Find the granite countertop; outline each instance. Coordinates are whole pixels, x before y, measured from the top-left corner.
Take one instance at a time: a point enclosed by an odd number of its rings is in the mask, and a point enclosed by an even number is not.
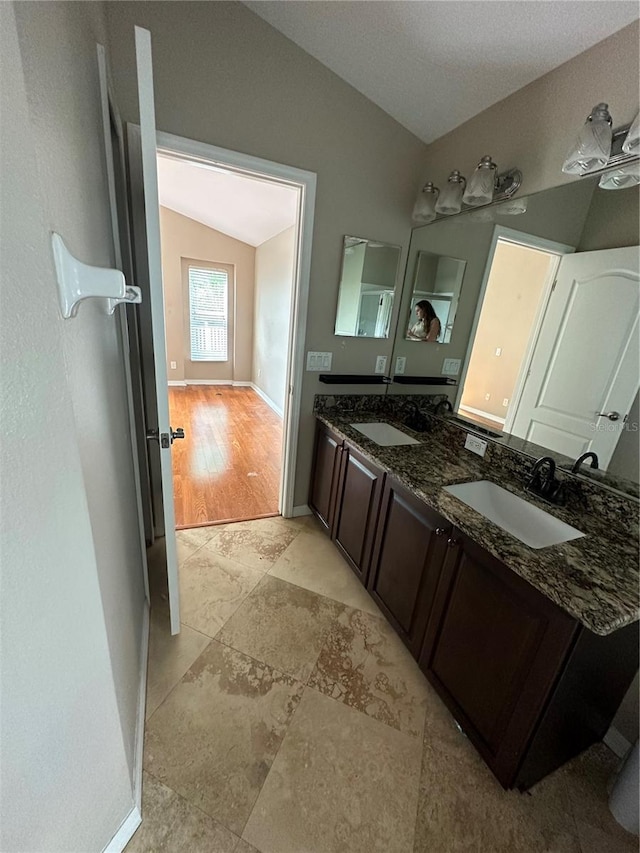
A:
[[[639,619],[638,525],[636,520],[630,529],[627,521],[618,527],[609,518],[564,507],[550,506],[524,491],[523,483],[495,472],[483,459],[465,450],[452,447],[436,433],[415,433],[393,418],[360,411],[356,413],[317,412],[316,417],[358,449],[365,457],[392,476],[578,621],[596,634],[606,635]],[[572,541],[540,549],[532,549],[444,490],[444,486],[481,479],[489,479],[582,531],[586,536]],[[352,422],[384,422],[393,424],[420,441],[418,445],[381,447],[351,427]]]

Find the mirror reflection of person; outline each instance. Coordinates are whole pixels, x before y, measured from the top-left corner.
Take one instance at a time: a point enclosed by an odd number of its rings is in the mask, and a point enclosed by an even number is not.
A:
[[[430,302],[426,300],[420,300],[415,307],[415,311],[418,319],[416,323],[410,327],[407,333],[407,337],[412,340],[416,340],[428,342],[437,342],[441,331],[441,324]]]

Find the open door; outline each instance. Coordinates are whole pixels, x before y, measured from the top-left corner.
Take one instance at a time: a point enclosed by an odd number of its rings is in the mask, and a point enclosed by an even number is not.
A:
[[[598,454],[601,468],[606,470],[639,389],[638,373],[640,286],[637,247],[631,247],[563,255],[558,268],[555,287],[549,300],[511,432],[515,435],[574,458],[589,450]]]
[[[155,534],[164,537],[166,560],[171,633],[178,634],[180,629],[178,568],[175,526],[171,448],[174,439],[184,437],[181,429],[173,431],[169,419],[169,411],[166,354],[156,153],[156,132],[150,31],[135,26],[135,38],[140,127],[127,126],[130,193],[136,281],[143,291],[143,301],[140,307],[140,336],[144,393],[144,402]]]

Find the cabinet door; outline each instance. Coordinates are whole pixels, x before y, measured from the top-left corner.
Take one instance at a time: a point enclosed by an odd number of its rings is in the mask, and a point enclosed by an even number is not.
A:
[[[446,548],[446,537],[452,527],[447,521],[395,481],[388,478],[384,489],[368,587],[371,595],[397,631],[414,656],[418,656],[434,598]]]
[[[336,509],[332,534],[336,545],[363,583],[365,583],[369,567],[384,475],[379,469],[346,443],[341,454],[340,472],[336,503]]]
[[[525,581],[458,530],[451,539],[420,661],[420,666],[505,788],[511,786],[528,742],[555,680],[561,671],[577,627],[576,622]]]
[[[330,530],[332,526],[335,507],[335,496],[337,485],[337,478],[338,466],[342,441],[330,430],[322,424],[318,423],[317,427],[309,502],[310,507],[326,528]]]

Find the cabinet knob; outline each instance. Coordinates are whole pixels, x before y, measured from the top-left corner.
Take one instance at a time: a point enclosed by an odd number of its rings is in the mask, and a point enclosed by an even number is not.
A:
[[[439,536],[443,536],[447,531],[446,528],[438,527],[435,530],[435,535]]]
[[[448,539],[447,543],[449,547],[453,547],[458,545],[458,540],[456,540],[456,539],[452,537]]]

